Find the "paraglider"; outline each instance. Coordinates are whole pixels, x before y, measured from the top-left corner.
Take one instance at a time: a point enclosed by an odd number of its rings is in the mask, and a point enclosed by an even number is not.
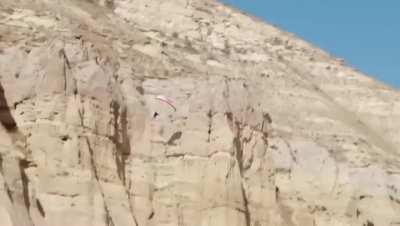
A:
[[[175,113],[176,111],[176,107],[174,105],[172,100],[162,95],[158,95],[154,98],[162,102],[167,104],[169,106],[174,110]],[[159,114],[158,112],[154,112],[153,117],[154,118],[156,118]]]

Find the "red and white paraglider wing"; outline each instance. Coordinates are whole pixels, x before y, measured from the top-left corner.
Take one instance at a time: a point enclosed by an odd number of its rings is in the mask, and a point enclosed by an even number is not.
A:
[[[173,101],[170,99],[162,95],[157,95],[159,96],[154,97],[158,100],[168,105],[175,111],[177,110],[175,106],[174,101]]]

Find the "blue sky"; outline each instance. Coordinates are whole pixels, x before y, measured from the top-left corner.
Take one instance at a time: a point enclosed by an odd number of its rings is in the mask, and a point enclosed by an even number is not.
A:
[[[394,87],[400,88],[400,0],[394,0],[272,0],[220,0],[225,3],[257,17],[297,36],[324,50],[334,56],[345,59],[346,63],[366,74],[384,82]]]

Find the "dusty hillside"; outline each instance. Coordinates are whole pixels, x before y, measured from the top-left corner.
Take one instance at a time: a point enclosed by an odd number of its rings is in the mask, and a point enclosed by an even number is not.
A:
[[[99,226],[103,225],[124,226],[138,225],[159,226],[270,226],[342,225],[391,226],[400,225],[400,93],[363,75],[318,49],[274,27],[255,20],[212,0],[179,0],[161,1],[139,0],[18,0],[0,0],[0,121],[0,226]],[[171,99],[176,110],[157,98],[158,94]]]

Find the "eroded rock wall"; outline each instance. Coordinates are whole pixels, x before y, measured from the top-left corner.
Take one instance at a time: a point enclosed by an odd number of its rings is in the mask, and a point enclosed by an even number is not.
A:
[[[0,2],[0,105],[1,136],[0,143],[0,225],[115,225],[236,225],[240,226],[289,225],[400,225],[400,168],[398,150],[399,138],[400,94],[355,71],[327,54],[292,36],[241,14],[215,1],[53,1]],[[175,101],[176,110],[155,99],[156,95],[163,95]]]

